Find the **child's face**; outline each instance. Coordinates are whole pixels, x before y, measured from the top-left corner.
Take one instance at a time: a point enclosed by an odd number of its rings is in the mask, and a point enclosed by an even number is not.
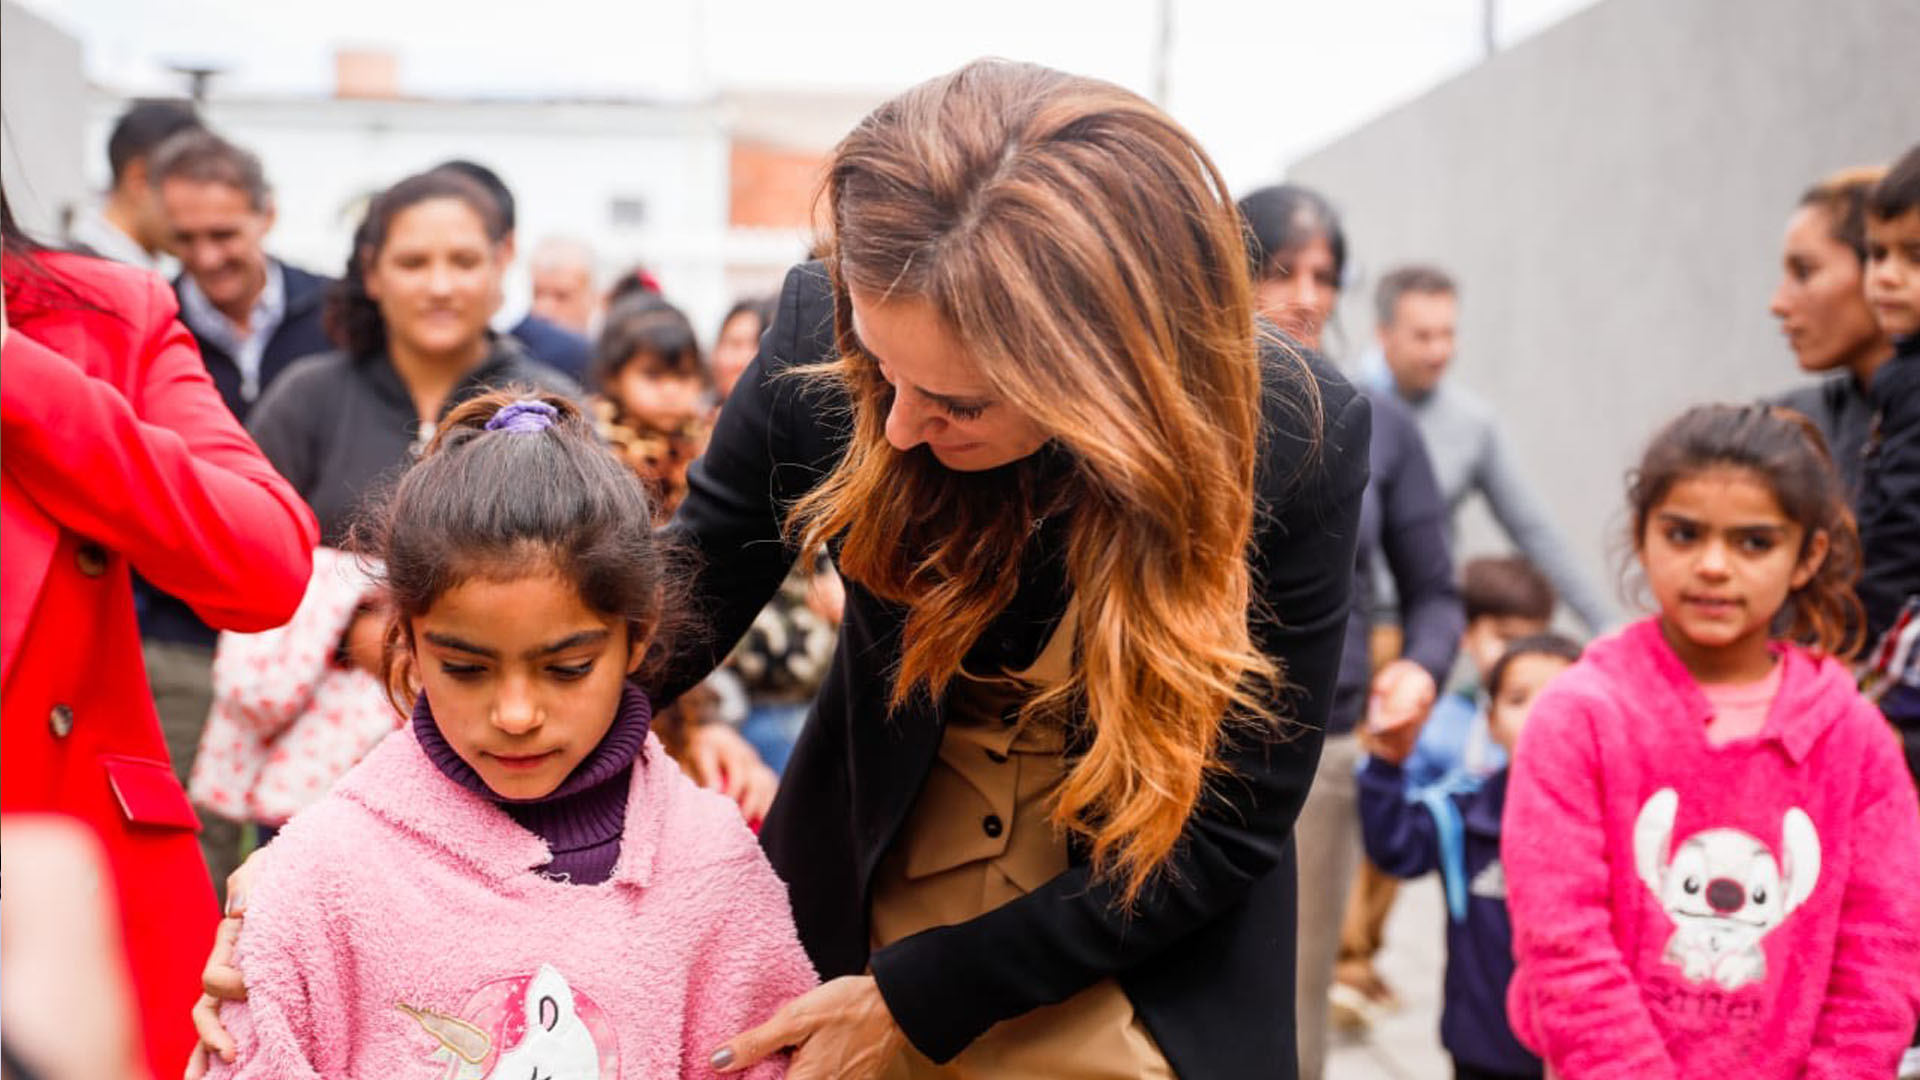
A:
[[[627,414],[663,431],[675,430],[706,415],[711,407],[711,397],[701,379],[688,376],[647,372],[642,364],[629,362],[613,377],[610,392]]]
[[[1500,689],[1490,704],[1489,730],[1494,740],[1510,754],[1514,751],[1535,699],[1550,681],[1571,665],[1561,656],[1542,653],[1529,653],[1514,658],[1505,668]]]
[[[628,674],[638,667],[646,643],[631,641],[626,621],[589,610],[572,583],[547,574],[500,581],[470,580],[445,591],[424,615],[410,619],[417,673],[443,737],[495,793],[509,799],[534,799],[550,794],[597,745],[612,725]]]
[[[1914,209],[1896,218],[1881,221],[1869,215],[1867,223],[1868,257],[1864,288],[1866,297],[1883,331],[1891,337],[1906,337],[1920,332],[1920,209]]]
[[[1483,615],[1471,620],[1463,634],[1460,646],[1473,664],[1478,677],[1484,684],[1494,665],[1512,643],[1522,638],[1547,632],[1549,625],[1547,621],[1514,615]]]
[[[1802,555],[1804,527],[1788,519],[1765,479],[1748,469],[1732,466],[1717,466],[1676,481],[1662,501],[1652,508],[1639,541],[1639,557],[1667,628],[1698,649],[1719,650],[1755,645],[1764,650],[1770,623],[1792,590],[1805,584],[1818,569],[1828,550],[1826,533],[1816,533]]]

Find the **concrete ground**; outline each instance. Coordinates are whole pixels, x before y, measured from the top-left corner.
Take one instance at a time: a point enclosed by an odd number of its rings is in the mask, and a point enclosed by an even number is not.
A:
[[[1438,1024],[1445,953],[1444,904],[1437,875],[1430,875],[1417,881],[1404,883],[1388,921],[1384,948],[1376,964],[1382,976],[1403,1000],[1403,1009],[1379,1019],[1365,1037],[1353,1037],[1336,1033],[1331,1041],[1325,1080],[1448,1080],[1452,1064],[1438,1042]]]

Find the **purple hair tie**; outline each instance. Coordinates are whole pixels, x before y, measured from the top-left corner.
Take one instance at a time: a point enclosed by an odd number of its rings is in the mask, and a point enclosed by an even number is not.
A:
[[[537,400],[526,400],[512,403],[501,408],[484,426],[486,431],[501,431],[517,434],[537,433],[550,427],[558,420],[559,411],[551,405]]]

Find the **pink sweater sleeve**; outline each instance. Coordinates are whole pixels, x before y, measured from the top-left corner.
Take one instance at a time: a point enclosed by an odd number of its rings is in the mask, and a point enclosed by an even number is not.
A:
[[[1920,895],[1912,886],[1920,877],[1920,806],[1896,742],[1876,712],[1867,721],[1875,728],[1862,779],[1860,804],[1853,821],[1853,857],[1842,898],[1832,974],[1815,1028],[1813,1045],[1803,1078],[1817,1080],[1893,1075],[1913,1032],[1920,1003]]]
[[[1613,934],[1609,893],[1611,876],[1597,753],[1588,706],[1564,686],[1550,687],[1534,706],[1512,764],[1502,830],[1502,852],[1514,938],[1516,973],[1509,996],[1509,1012],[1520,1039],[1549,1063],[1561,1080],[1676,1080],[1676,1071]]]
[[[715,911],[703,927],[688,1000],[682,1076],[691,1080],[710,1080],[714,1075],[708,1057],[734,1036],[766,1021],[785,1003],[815,987],[819,980],[796,935],[786,890],[755,845],[746,855],[717,866],[699,888]],[[787,1056],[782,1053],[738,1075],[749,1080],[779,1080],[787,1074]]]

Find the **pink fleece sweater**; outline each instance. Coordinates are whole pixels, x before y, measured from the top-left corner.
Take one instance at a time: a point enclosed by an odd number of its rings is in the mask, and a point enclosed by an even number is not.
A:
[[[568,885],[532,872],[550,859],[546,844],[480,796],[448,780],[427,759],[410,729],[390,735],[321,802],[297,815],[266,850],[236,950],[251,996],[222,1006],[221,1019],[240,1044],[238,1060],[215,1077],[563,1080],[711,1077],[707,1055],[818,981],[794,930],[785,890],[731,804],[687,781],[652,736],[635,767],[622,848],[612,879],[598,886]],[[760,1080],[784,1076],[783,1060],[747,1072]]]
[[[1792,647],[1783,651],[1780,689],[1759,735],[1712,748],[1705,737],[1711,707],[1651,619],[1594,644],[1535,704],[1512,769],[1503,825],[1503,847],[1517,967],[1507,1001],[1515,1032],[1566,1080],[1664,1080],[1735,1076],[1765,1080],[1888,1078],[1913,1032],[1920,999],[1920,806],[1892,733],[1879,713],[1856,692],[1846,667]]]

